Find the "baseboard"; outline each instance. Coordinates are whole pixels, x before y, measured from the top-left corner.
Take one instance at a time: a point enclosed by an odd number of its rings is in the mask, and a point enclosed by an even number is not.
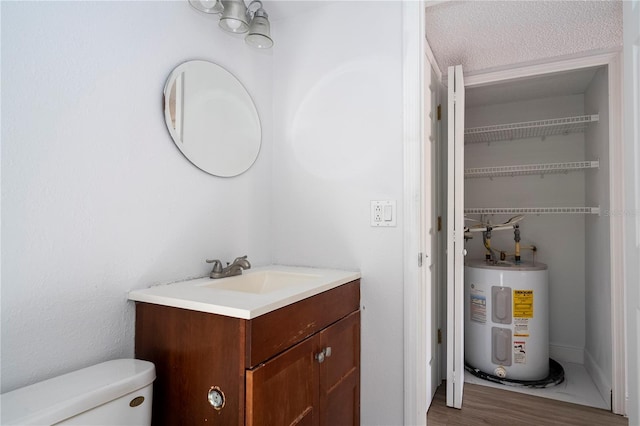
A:
[[[584,364],[585,358],[584,354],[585,354],[584,348],[580,347],[566,346],[553,344],[549,344],[549,356],[556,361],[561,362],[561,361],[574,363],[579,364]]]
[[[604,401],[610,404],[611,398],[612,386],[610,380],[608,380],[606,376],[600,367],[595,361],[588,351],[586,350],[584,351],[585,359],[584,366],[587,371],[591,377]]]

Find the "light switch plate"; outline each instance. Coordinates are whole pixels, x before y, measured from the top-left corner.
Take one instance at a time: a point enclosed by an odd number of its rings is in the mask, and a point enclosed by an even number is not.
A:
[[[395,200],[371,200],[371,227],[396,227],[396,219],[397,213]]]

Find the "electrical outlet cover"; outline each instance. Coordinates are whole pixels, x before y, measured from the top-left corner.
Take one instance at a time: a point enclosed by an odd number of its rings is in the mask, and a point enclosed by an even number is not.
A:
[[[397,213],[395,200],[371,200],[371,227],[396,227],[396,219]]]

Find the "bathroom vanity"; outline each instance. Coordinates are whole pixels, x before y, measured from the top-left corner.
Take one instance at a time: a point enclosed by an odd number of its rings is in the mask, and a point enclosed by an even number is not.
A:
[[[313,270],[305,277],[316,277],[300,284],[246,289],[240,284],[241,291],[228,290],[229,284],[203,279],[131,292],[129,298],[136,301],[136,358],[151,361],[155,364],[157,373],[153,398],[153,424],[274,425],[358,425],[360,414],[360,285],[359,274],[331,271],[335,274],[327,279],[322,270]],[[195,302],[198,293],[210,294],[213,286],[219,297],[212,296],[212,300],[229,305],[234,296],[248,304],[260,305],[259,300],[268,301],[270,308],[237,310],[231,315],[221,305],[207,310],[225,313],[206,312],[190,307],[187,298]],[[170,304],[168,293],[195,288],[195,293]],[[288,278],[294,283],[297,277],[285,273],[274,278]],[[284,307],[272,302],[285,298]]]

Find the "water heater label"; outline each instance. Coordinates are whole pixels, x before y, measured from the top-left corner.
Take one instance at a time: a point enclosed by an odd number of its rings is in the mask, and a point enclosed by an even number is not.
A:
[[[517,364],[526,364],[526,342],[524,341],[514,341],[514,363]]]
[[[519,337],[529,337],[529,319],[527,318],[515,318],[514,321],[514,336]]]
[[[533,318],[533,290],[513,290],[513,318]]]
[[[472,284],[470,295],[470,320],[482,323],[486,323],[487,317],[486,301],[486,297],[483,291],[475,288]]]

